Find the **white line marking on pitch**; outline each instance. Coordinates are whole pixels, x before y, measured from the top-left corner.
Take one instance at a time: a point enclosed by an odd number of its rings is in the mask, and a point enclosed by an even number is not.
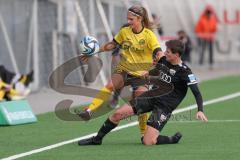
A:
[[[91,137],[97,134],[97,132],[84,136],[70,140],[61,142],[56,144],[51,145],[41,148],[33,150],[23,153],[22,153],[5,158],[1,159],[4,160],[12,160],[23,157],[28,156],[33,154],[38,153],[55,148],[68,144],[76,142],[83,139]],[[209,105],[211,104],[220,102],[231,99],[235,98],[240,96],[240,92],[238,92],[225,96],[221,97],[211,100],[204,102],[204,107],[205,105]],[[179,109],[178,109],[173,112],[173,114],[175,114],[191,110],[197,108],[197,105],[192,105],[187,107]],[[118,127],[113,130],[114,131],[120,130],[126,128],[137,125],[138,124],[137,120],[136,122],[134,122],[124,125]]]
[[[231,122],[229,123],[236,122],[240,122],[240,120],[236,119],[234,120],[208,120],[207,124],[208,123],[228,123]],[[178,121],[170,121],[167,123],[175,123],[173,124],[178,123],[203,123],[200,121],[195,121],[197,120],[190,121],[192,120],[188,121],[190,120],[187,121],[185,120],[182,120]]]

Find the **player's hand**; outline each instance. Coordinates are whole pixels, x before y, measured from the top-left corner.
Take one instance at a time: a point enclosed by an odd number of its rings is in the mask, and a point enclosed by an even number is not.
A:
[[[85,55],[81,55],[80,58],[81,61],[86,62],[87,62],[89,57]]]
[[[149,75],[149,72],[147,71],[143,71],[140,77],[143,79],[148,79]]]
[[[158,51],[155,55],[154,60],[153,58],[153,63],[154,65],[164,56],[164,52],[160,51]]]
[[[200,120],[204,122],[208,122],[208,120],[204,113],[200,111],[198,111],[196,115],[196,119]]]

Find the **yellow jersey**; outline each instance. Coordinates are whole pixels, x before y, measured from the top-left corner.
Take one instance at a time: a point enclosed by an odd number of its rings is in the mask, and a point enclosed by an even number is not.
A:
[[[160,45],[155,35],[150,29],[144,28],[143,29],[140,33],[134,33],[131,28],[128,26],[120,29],[119,33],[114,37],[114,39],[120,46],[121,44],[120,60],[119,65],[118,63],[117,69],[123,70],[127,72],[129,74],[135,76],[140,76],[142,72],[143,71],[147,71],[151,68],[153,61],[153,51],[158,48],[160,48]]]

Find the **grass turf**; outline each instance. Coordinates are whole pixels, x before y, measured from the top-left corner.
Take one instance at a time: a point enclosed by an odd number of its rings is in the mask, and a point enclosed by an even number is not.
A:
[[[115,132],[109,135],[104,141],[103,146],[96,146],[78,147],[76,143],[67,145],[54,149],[22,158],[23,159],[96,159],[152,159],[201,159],[205,158],[210,159],[237,159],[240,155],[237,150],[240,146],[240,139],[238,135],[240,130],[238,126],[240,122],[210,122],[206,124],[200,123],[170,123],[163,129],[163,134],[172,134],[179,130],[183,133],[184,137],[179,145],[167,145],[147,147],[140,144],[138,127],[133,127]],[[38,123],[25,125],[6,127],[0,127],[0,158],[1,158],[28,151],[85,135],[91,133],[96,132],[108,115],[106,115],[87,123],[83,122],[68,122],[60,120],[52,113],[38,115]],[[215,80],[207,81],[200,84],[200,88],[203,94],[204,100],[208,100],[236,92],[240,91],[239,76],[234,76]],[[227,101],[210,105],[205,108],[206,112],[210,120],[239,119],[239,98],[235,98]],[[195,111],[182,113],[178,115],[183,120],[193,120],[195,115]],[[190,92],[180,106],[183,107],[195,103],[192,95]],[[128,123],[127,120],[122,123]]]

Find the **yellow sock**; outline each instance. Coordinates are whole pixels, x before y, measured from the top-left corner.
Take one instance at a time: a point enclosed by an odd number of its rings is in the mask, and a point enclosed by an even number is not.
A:
[[[111,91],[105,87],[103,87],[97,94],[90,105],[89,106],[87,110],[90,111],[92,111],[98,108],[106,101],[109,99],[112,91]]]
[[[142,137],[145,133],[147,128],[147,121],[149,117],[148,113],[143,113],[145,114],[142,114],[138,116],[139,126],[140,132]]]

